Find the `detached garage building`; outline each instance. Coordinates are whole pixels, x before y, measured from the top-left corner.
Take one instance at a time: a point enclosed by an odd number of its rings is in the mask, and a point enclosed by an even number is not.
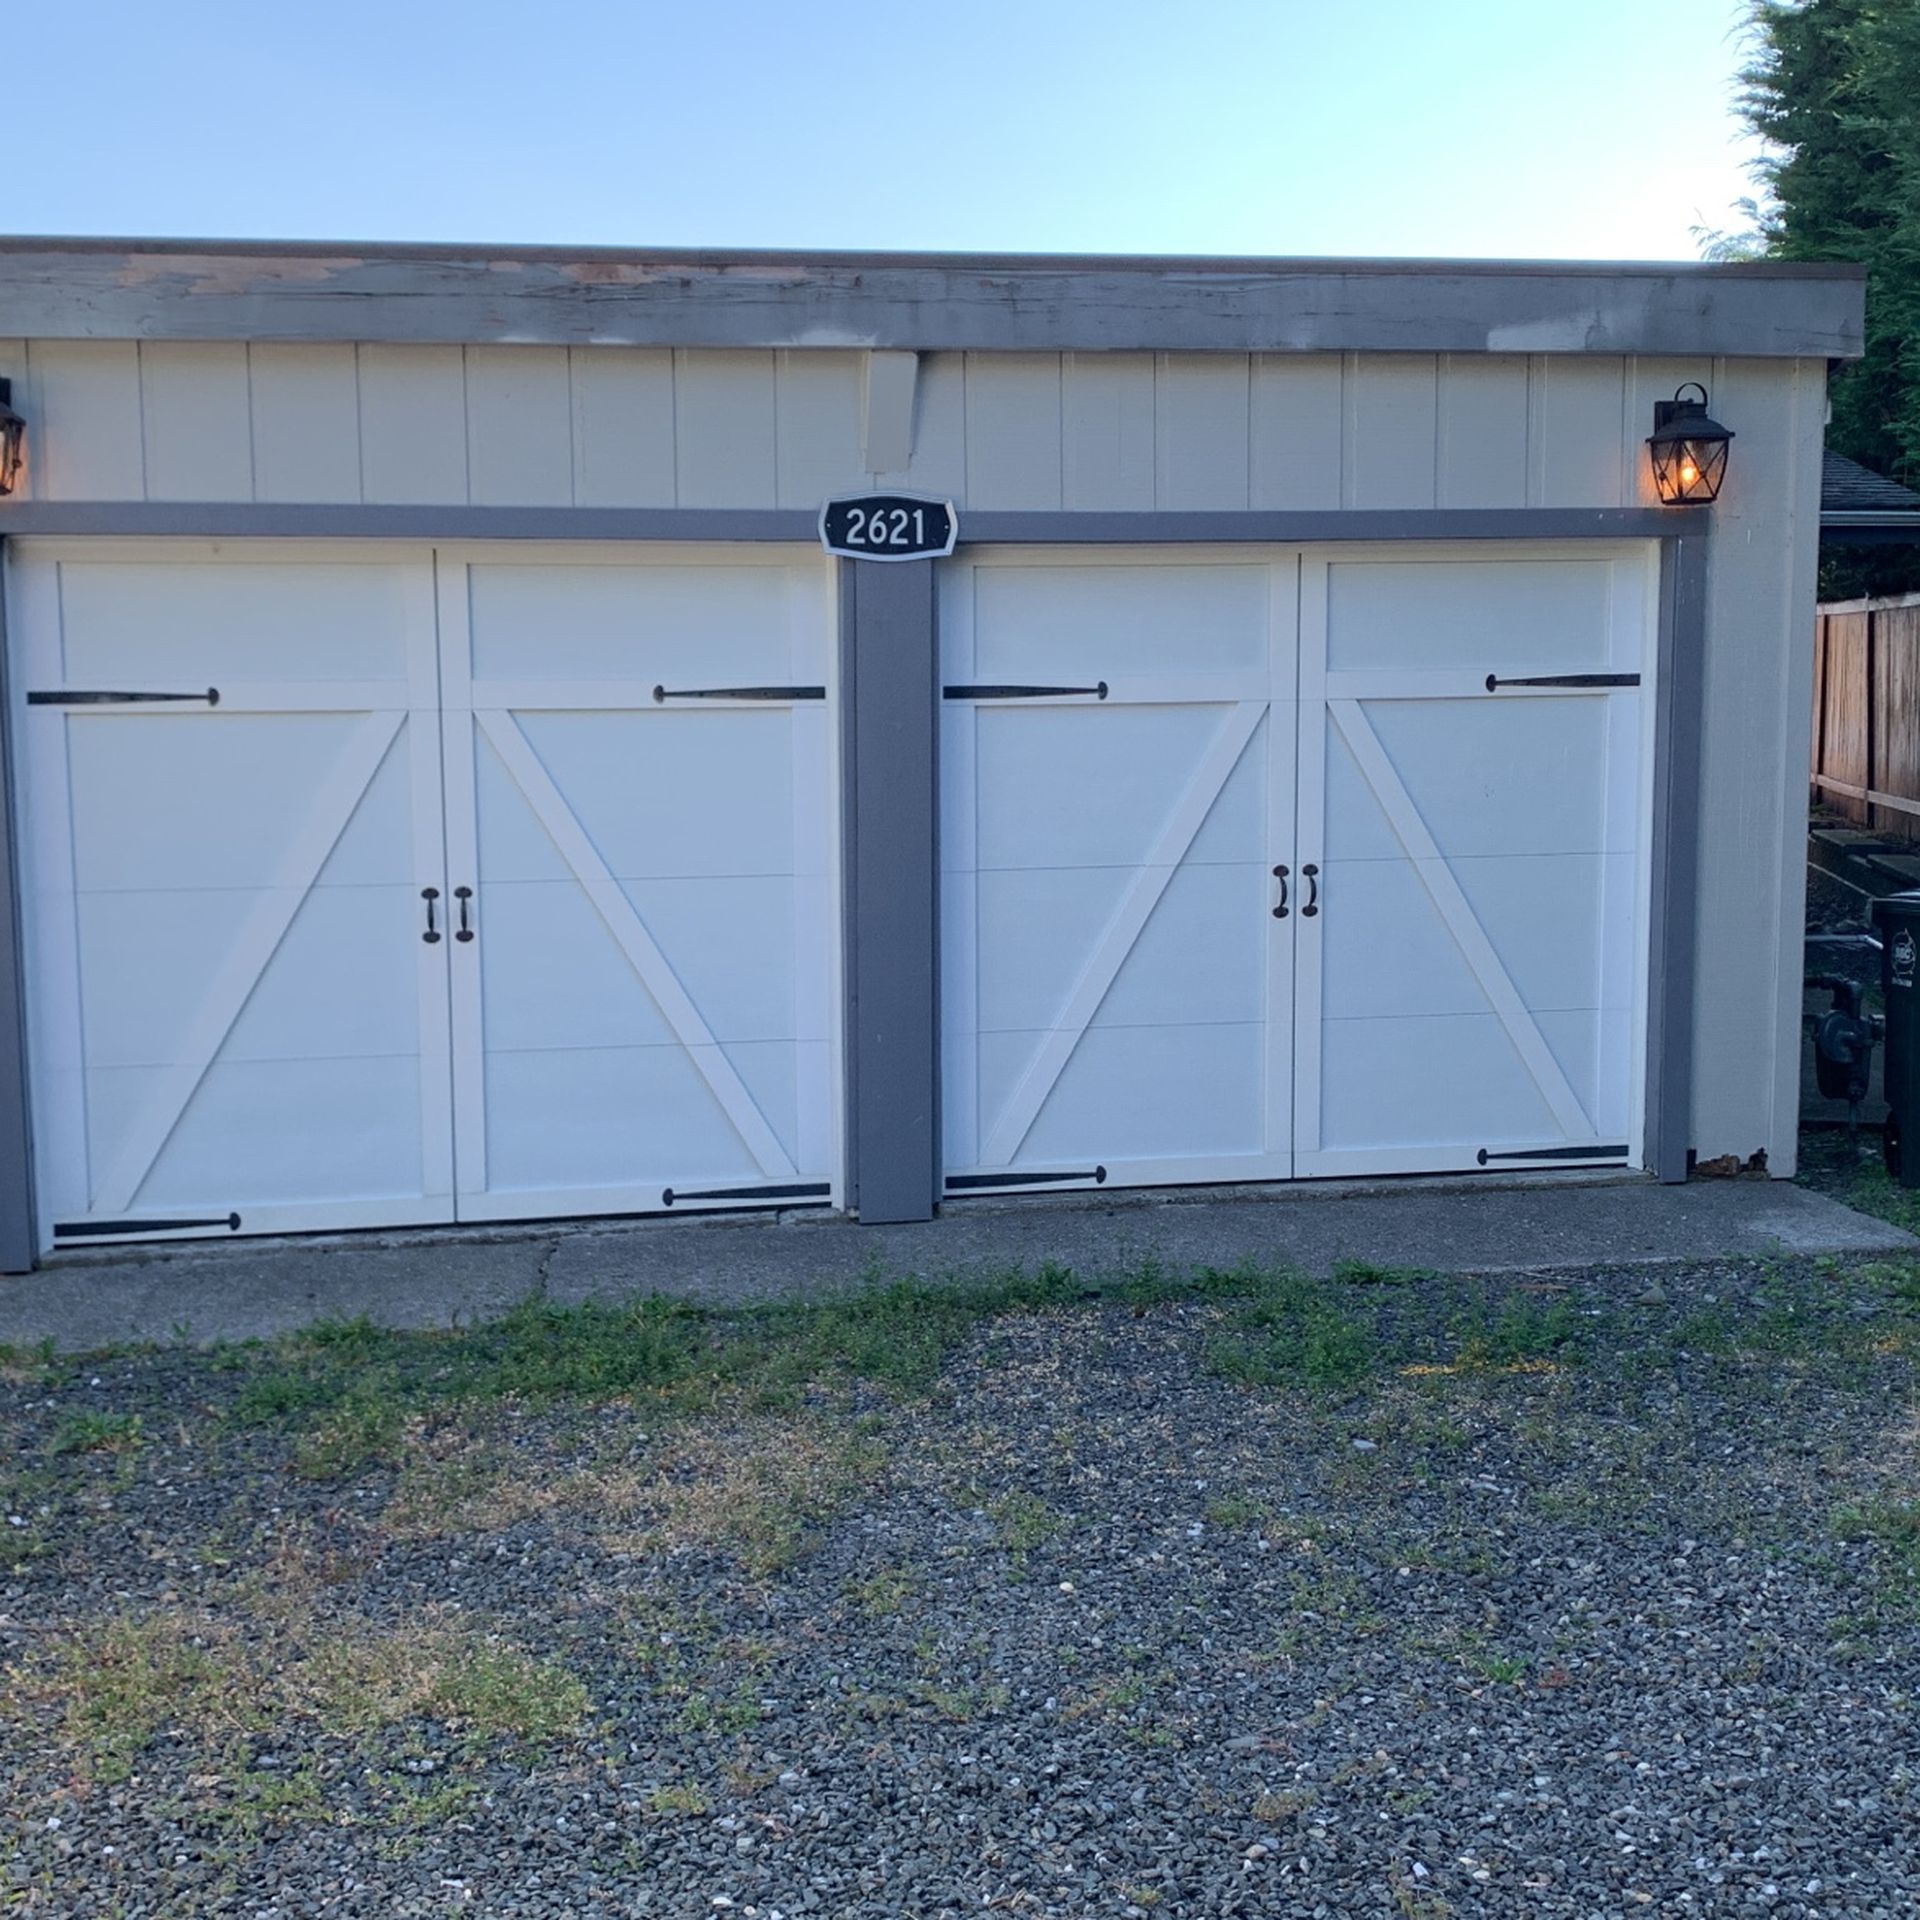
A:
[[[1862,281],[1849,269],[680,254],[17,240],[0,244],[0,356],[26,453],[0,517],[5,560],[8,925],[0,931],[0,1253],[9,1267],[98,1241],[803,1204],[922,1219],[955,1193],[1604,1164],[1683,1179],[1694,1159],[1794,1168],[1806,746],[1826,368],[1861,349]],[[1736,439],[1716,506],[1660,504],[1644,447],[1657,405],[1693,380]],[[874,493],[954,506],[952,553],[879,565],[822,551],[822,503]]]

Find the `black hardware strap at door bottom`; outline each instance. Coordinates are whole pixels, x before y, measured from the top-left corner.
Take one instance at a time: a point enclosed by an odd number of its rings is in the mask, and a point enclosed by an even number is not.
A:
[[[943,698],[950,700],[992,700],[1089,696],[1104,700],[1108,697],[1109,685],[1103,680],[1090,687],[1014,684],[983,684],[951,685],[943,687]]]
[[[1486,691],[1493,692],[1502,687],[1561,687],[1594,689],[1620,687],[1637,687],[1642,683],[1639,673],[1581,673],[1558,675],[1502,678],[1490,673],[1485,678]]]
[[[1528,1150],[1492,1152],[1483,1148],[1477,1154],[1477,1163],[1483,1166],[1496,1161],[1536,1161],[1624,1159],[1629,1150],[1627,1144],[1598,1144],[1589,1146],[1559,1146]]]
[[[56,1239],[75,1239],[124,1234],[143,1234],[220,1227],[236,1232],[241,1228],[241,1216],[237,1213],[211,1218],[136,1219],[113,1221],[87,1221],[55,1224],[53,1231]]]
[[[652,698],[657,703],[678,699],[703,700],[735,700],[781,702],[825,700],[825,686],[753,686],[686,689],[669,689],[657,684],[652,690]]]
[[[731,1200],[762,1201],[797,1199],[824,1199],[830,1195],[830,1184],[816,1183],[734,1188],[691,1192],[678,1192],[671,1188],[663,1189],[662,1204],[669,1208],[680,1202]]]
[[[1102,1165],[1089,1170],[1071,1171],[1014,1171],[946,1176],[944,1184],[949,1191],[962,1191],[1045,1184],[1050,1185],[1087,1180],[1099,1186],[1107,1180],[1107,1169]]]
[[[209,688],[203,692],[111,690],[29,690],[26,695],[26,703],[31,706],[95,706],[150,703],[191,702],[217,706],[221,698],[217,688]]]

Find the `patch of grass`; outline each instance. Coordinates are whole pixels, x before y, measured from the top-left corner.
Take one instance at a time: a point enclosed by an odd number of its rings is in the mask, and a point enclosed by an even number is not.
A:
[[[1920,1190],[1901,1187],[1886,1171],[1878,1131],[1864,1130],[1856,1141],[1840,1130],[1808,1129],[1801,1132],[1798,1182],[1833,1195],[1852,1207],[1889,1221],[1911,1232],[1920,1233]]]
[[[899,1614],[917,1587],[915,1577],[908,1568],[897,1566],[886,1566],[859,1580],[850,1580],[845,1587],[846,1596],[867,1616],[874,1619],[890,1618]]]
[[[1068,1523],[1067,1517],[1038,1496],[1017,1489],[994,1500],[986,1510],[999,1531],[1003,1544],[1014,1554],[1028,1553],[1064,1531]]]
[[[264,1831],[304,1823],[328,1821],[331,1817],[318,1772],[309,1765],[288,1771],[247,1768],[235,1779],[230,1797],[220,1811],[220,1823],[250,1839],[257,1839]]]
[[[1234,1318],[1235,1331],[1209,1340],[1205,1357],[1211,1369],[1229,1380],[1262,1387],[1306,1387],[1324,1391],[1350,1390],[1373,1376],[1379,1363],[1373,1327],[1342,1301],[1336,1285],[1293,1274],[1274,1277]]]
[[[1892,1596],[1902,1603],[1920,1607],[1920,1500],[1883,1496],[1844,1507],[1834,1516],[1834,1529],[1843,1540],[1869,1540],[1880,1544],[1887,1556]]]
[[[668,1783],[656,1788],[648,1795],[648,1810],[657,1815],[703,1816],[711,1811],[712,1803],[709,1795],[698,1783],[692,1782]]]
[[[1523,1680],[1529,1670],[1528,1662],[1523,1659],[1490,1651],[1477,1651],[1466,1654],[1466,1663],[1474,1670],[1490,1681],[1502,1685],[1515,1685]]]
[[[242,1616],[169,1610],[111,1615],[74,1630],[37,1669],[18,1669],[0,1714],[52,1712],[64,1744],[93,1778],[108,1782],[125,1780],[156,1735],[173,1727],[204,1741],[267,1729],[298,1717],[333,1738],[357,1738],[407,1721],[432,1720],[479,1744],[497,1741],[552,1742],[575,1732],[588,1708],[584,1687],[563,1667],[476,1631],[426,1622],[385,1630],[365,1621],[321,1618],[294,1596]]]
[[[390,1458],[404,1424],[404,1409],[398,1404],[370,1397],[350,1399],[337,1411],[301,1435],[294,1450],[294,1470],[303,1478],[324,1480],[342,1477],[372,1462]]]
[[[1466,1371],[1500,1371],[1559,1358],[1574,1345],[1579,1330],[1571,1306],[1563,1297],[1546,1302],[1527,1294],[1512,1294],[1495,1305],[1483,1302],[1456,1317],[1450,1331],[1456,1344],[1455,1364]]]
[[[127,1779],[141,1751],[165,1726],[182,1723],[198,1731],[240,1730],[261,1724],[236,1636],[208,1621],[171,1612],[143,1617],[112,1617],[62,1648],[41,1695],[60,1708],[64,1735],[94,1778],[110,1784]]]
[[[65,1384],[76,1372],[76,1362],[61,1356],[51,1336],[31,1346],[0,1342],[0,1383],[49,1387]]]
[[[406,1420],[443,1409],[509,1401],[530,1405],[634,1399],[695,1411],[728,1399],[790,1407],[820,1384],[870,1382],[909,1398],[927,1393],[952,1350],[984,1319],[1073,1305],[1095,1294],[1139,1309],[1178,1298],[1225,1299],[1258,1294],[1269,1282],[1254,1268],[1214,1269],[1173,1277],[1149,1262],[1098,1290],[1066,1267],[1047,1262],[1032,1271],[1017,1267],[936,1284],[915,1280],[870,1283],[824,1299],[716,1310],[652,1295],[621,1305],[562,1306],[532,1297],[492,1322],[445,1332],[386,1331],[366,1320],[322,1321],[273,1343],[229,1350],[220,1363],[244,1375],[227,1417],[240,1426],[283,1426],[302,1436],[298,1465],[312,1477],[335,1477],[395,1455]]]
[[[1225,1528],[1236,1529],[1259,1525],[1270,1517],[1272,1508],[1263,1500],[1247,1494],[1230,1494],[1218,1497],[1208,1503],[1205,1516],[1212,1524]]]
[[[143,1422],[140,1415],[128,1413],[98,1413],[81,1411],[68,1413],[59,1422],[49,1443],[49,1452],[58,1455],[97,1452],[128,1454],[138,1452],[144,1444]]]
[[[818,1414],[788,1418],[753,1416],[731,1427],[689,1430],[663,1449],[653,1474],[621,1484],[600,1479],[594,1501],[609,1511],[642,1511],[647,1524],[611,1543],[643,1551],[722,1550],[760,1577],[790,1564],[804,1546],[805,1534],[879,1474],[886,1460],[883,1447]]]
[[[1343,1259],[1335,1262],[1332,1269],[1332,1277],[1336,1283],[1349,1286],[1393,1286],[1410,1284],[1429,1277],[1425,1270],[1387,1266],[1359,1260]]]

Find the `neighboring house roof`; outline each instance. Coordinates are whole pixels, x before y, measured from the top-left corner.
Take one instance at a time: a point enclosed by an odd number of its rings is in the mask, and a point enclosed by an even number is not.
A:
[[[1920,542],[1920,493],[1829,449],[1822,455],[1821,528],[1824,541],[1843,545]]]

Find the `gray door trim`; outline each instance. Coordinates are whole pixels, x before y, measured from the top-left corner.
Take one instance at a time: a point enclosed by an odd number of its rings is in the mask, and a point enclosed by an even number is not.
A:
[[[866,1223],[931,1220],[942,1174],[938,941],[938,664],[934,562],[924,560],[886,566],[840,561],[845,1085],[848,1206]]]
[[[7,643],[4,540],[0,540],[0,1273],[17,1274],[32,1270],[38,1250],[27,1054],[16,809],[14,805],[15,739],[10,652]]]
[[[789,542],[814,544],[818,537],[818,509],[507,507],[176,502],[60,502],[12,502],[0,509],[0,536],[330,539]],[[1707,523],[1704,508],[1563,508],[1166,512],[971,511],[960,509],[962,543],[1118,544],[1243,543],[1301,544],[1358,541],[1670,538]]]
[[[1654,692],[1653,780],[1644,1124],[1646,1166],[1665,1184],[1684,1183],[1690,1171],[1701,765],[1704,739],[1704,664],[1707,618],[1707,541],[1697,536],[1662,541]]]

